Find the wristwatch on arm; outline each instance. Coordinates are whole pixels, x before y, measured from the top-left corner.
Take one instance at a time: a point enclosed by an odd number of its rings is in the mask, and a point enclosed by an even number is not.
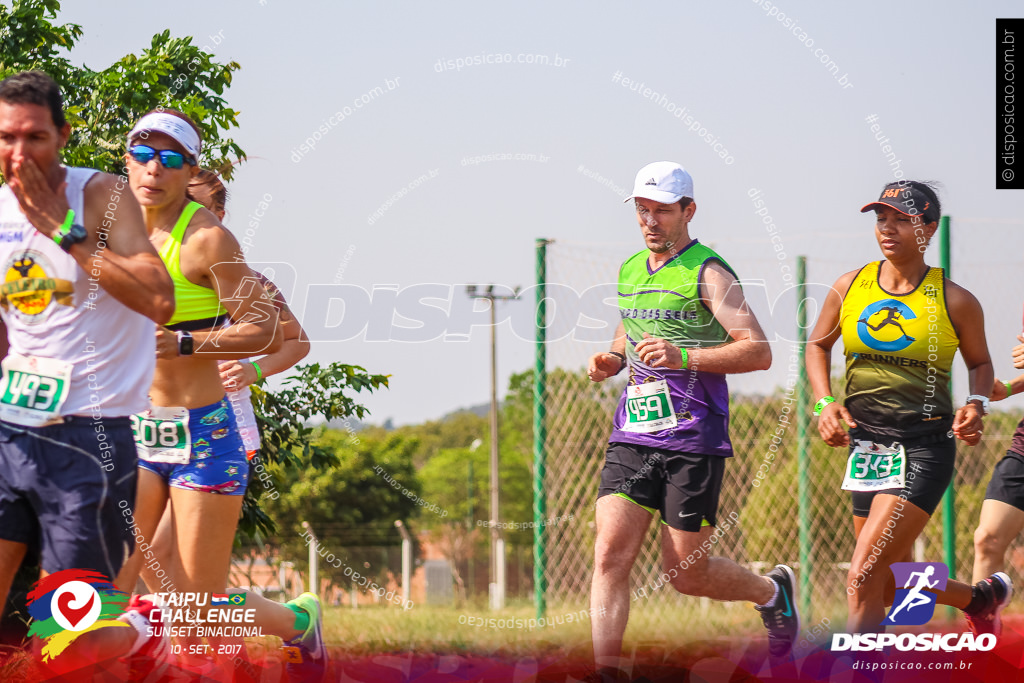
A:
[[[614,374],[618,374],[625,368],[627,364],[627,360],[625,355],[621,353],[614,351],[607,352],[615,356],[620,359],[621,364],[618,370]]]
[[[194,340],[192,334],[187,331],[177,331],[178,354],[181,356],[188,356],[193,354],[194,350]]]
[[[969,395],[964,403],[969,403],[974,401],[978,401],[981,403],[981,407],[983,416],[988,415],[989,413],[989,399],[987,396],[979,395]]]
[[[75,215],[73,210],[69,209],[64,222],[57,231],[53,234],[52,238],[57,245],[65,252],[69,252],[73,245],[85,241],[88,235],[86,230],[83,225],[74,222]]]

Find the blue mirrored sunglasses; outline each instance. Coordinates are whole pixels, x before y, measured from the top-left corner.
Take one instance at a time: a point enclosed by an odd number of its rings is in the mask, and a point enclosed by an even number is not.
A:
[[[151,147],[144,145],[134,145],[129,150],[129,154],[137,163],[146,164],[158,155],[161,163],[165,168],[172,169],[181,169],[185,163],[193,166],[197,164],[191,157],[187,157],[181,153],[173,150],[156,150]]]

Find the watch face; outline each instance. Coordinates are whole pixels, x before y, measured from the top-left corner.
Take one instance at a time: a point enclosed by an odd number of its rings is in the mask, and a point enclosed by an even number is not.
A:
[[[87,232],[83,225],[73,224],[63,236],[60,241],[59,246],[65,251],[69,251],[73,245],[84,241],[87,237]]]
[[[193,338],[189,333],[181,337],[179,341],[179,353],[182,355],[192,355],[194,348],[194,342]]]

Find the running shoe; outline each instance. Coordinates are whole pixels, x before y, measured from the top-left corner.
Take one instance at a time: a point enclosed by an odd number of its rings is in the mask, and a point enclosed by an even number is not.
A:
[[[150,612],[160,606],[156,595],[136,595],[132,596],[125,613],[116,618],[130,625],[136,631],[136,638],[130,650],[123,658],[128,665],[130,674],[128,680],[139,681],[154,679],[166,670],[169,664],[170,640],[166,628],[160,628],[160,635],[149,635],[152,627]]]
[[[766,575],[780,587],[773,606],[754,606],[761,614],[762,621],[768,632],[769,652],[772,657],[783,657],[789,654],[798,637],[800,629],[800,621],[797,604],[795,573],[788,566],[779,564]]]
[[[329,658],[323,641],[322,628],[322,611],[320,601],[316,595],[306,592],[286,604],[297,606],[307,612],[310,617],[310,624],[303,633],[285,642],[286,670],[288,680],[294,683],[321,683],[326,676]]]
[[[1010,601],[1013,591],[1011,579],[1008,575],[1002,572],[997,572],[976,584],[972,591],[972,597],[980,594],[984,601],[983,605],[979,608],[970,612],[964,610],[967,622],[971,630],[975,635],[986,634],[1000,635],[1002,627],[1000,614]]]

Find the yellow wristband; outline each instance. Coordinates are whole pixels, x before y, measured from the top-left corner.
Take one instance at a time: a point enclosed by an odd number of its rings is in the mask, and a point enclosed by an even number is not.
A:
[[[1008,397],[1013,395],[1013,390],[1011,382],[1007,381],[1003,383],[1006,389],[1007,394],[1007,398]]]

